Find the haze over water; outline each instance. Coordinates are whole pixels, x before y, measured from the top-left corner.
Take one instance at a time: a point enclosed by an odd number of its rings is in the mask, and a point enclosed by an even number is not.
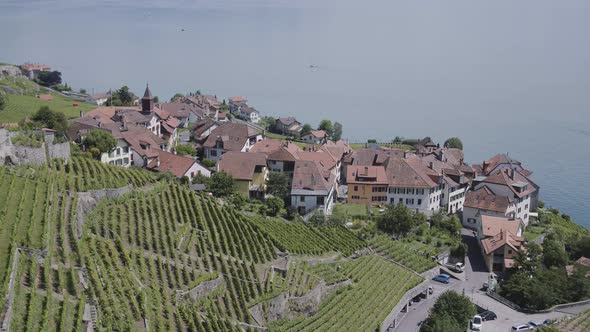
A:
[[[149,80],[153,93],[165,100],[175,93],[200,90],[223,98],[243,94],[263,115],[292,116],[315,125],[324,117],[344,124],[344,137],[352,141],[364,141],[371,137],[387,142],[395,136],[416,137],[431,136],[442,143],[448,136],[462,137],[468,162],[478,162],[499,152],[508,152],[534,171],[534,180],[542,186],[540,198],[590,228],[590,6],[587,0],[550,1],[546,0],[445,1],[379,0],[283,0],[123,1],[52,1],[0,0],[0,61],[18,64],[26,61],[46,63],[61,71],[67,84],[99,93],[126,84],[139,95]]]

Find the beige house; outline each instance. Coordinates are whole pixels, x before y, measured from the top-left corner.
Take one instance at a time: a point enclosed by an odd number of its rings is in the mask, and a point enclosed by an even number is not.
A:
[[[268,178],[267,158],[265,154],[261,153],[257,153],[234,151],[229,151],[222,155],[217,165],[217,170],[225,172],[232,176],[237,190],[242,195],[249,198],[263,198],[266,190],[266,182]]]
[[[482,252],[486,266],[490,272],[497,271],[505,272],[505,270],[514,266],[514,259],[518,254],[521,249],[524,242],[522,235],[523,224],[521,220],[515,220],[502,217],[482,215],[481,228],[478,233]]]

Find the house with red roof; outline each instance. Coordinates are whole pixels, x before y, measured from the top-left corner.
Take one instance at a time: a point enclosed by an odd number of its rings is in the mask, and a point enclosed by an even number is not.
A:
[[[209,177],[211,175],[211,171],[196,160],[190,157],[178,155],[173,153],[162,151],[158,151],[158,155],[149,162],[146,166],[147,169],[159,172],[169,172],[177,178],[181,178],[185,176],[189,179],[189,183],[196,176],[199,174]]]
[[[336,182],[335,176],[322,162],[315,160],[296,160],[294,167],[291,189],[291,206],[297,209],[298,213],[304,215],[316,209],[326,215],[330,214],[337,197]]]
[[[463,227],[475,230],[481,229],[482,219],[483,216],[488,216],[515,219],[517,209],[515,200],[505,196],[495,194],[488,186],[481,186],[480,188],[470,191],[466,194],[462,216]]]
[[[511,219],[506,217],[483,215],[481,218],[481,223],[477,232],[477,237],[486,267],[491,272],[502,272],[514,266],[514,259],[522,248],[524,241],[522,234],[524,229],[524,225],[520,219]]]
[[[247,125],[229,122],[224,122],[210,132],[210,134],[203,144],[205,158],[216,161],[220,159],[221,155],[229,151],[248,152],[253,145],[262,139],[262,135]]]
[[[266,182],[268,178],[267,156],[263,153],[233,151],[229,151],[221,156],[221,158],[217,164],[217,170],[225,172],[232,176],[238,192],[245,197],[250,198],[263,198],[266,190]]]
[[[327,133],[323,130],[312,130],[311,132],[301,137],[301,139],[303,142],[315,144],[323,144],[327,142],[328,138],[328,137]]]
[[[27,63],[23,63],[20,67],[24,75],[28,77],[28,78],[32,80],[37,78],[40,72],[47,71],[51,71],[51,67],[47,65],[43,64]]]
[[[384,166],[370,166],[352,165],[346,169],[348,173],[346,178],[348,187],[348,203],[359,204],[368,204],[373,205],[386,203],[387,201],[388,181]]]
[[[486,186],[495,196],[502,196],[507,198],[516,205],[513,218],[520,219],[527,225],[530,217],[530,211],[534,208],[532,204],[533,199],[538,196],[538,186],[519,171],[512,168],[501,168],[486,177],[481,176],[473,180],[473,187],[475,191]]]

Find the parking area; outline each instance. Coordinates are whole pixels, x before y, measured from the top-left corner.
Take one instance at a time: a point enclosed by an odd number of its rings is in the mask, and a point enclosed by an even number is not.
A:
[[[497,319],[490,321],[484,321],[482,331],[488,332],[508,332],[513,325],[527,323],[530,321],[543,321],[546,319],[558,319],[568,315],[560,312],[554,312],[543,314],[527,314],[516,311],[505,305],[491,298],[481,289],[484,282],[487,282],[489,273],[486,269],[481,255],[475,239],[469,232],[464,232],[463,240],[467,243],[469,250],[465,262],[464,280],[459,280],[451,278],[449,284],[445,284],[430,280],[429,285],[433,287],[434,292],[433,295],[410,306],[408,311],[399,324],[395,331],[419,331],[421,322],[427,318],[430,309],[440,294],[445,291],[450,289],[463,294],[471,299],[473,303],[484,309],[492,311],[497,314]]]

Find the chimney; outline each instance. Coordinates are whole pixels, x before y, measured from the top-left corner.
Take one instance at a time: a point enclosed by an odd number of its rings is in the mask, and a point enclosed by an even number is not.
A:
[[[515,170],[513,169],[511,169],[510,174],[511,179],[514,180],[515,180]]]
[[[429,167],[431,169],[433,169],[433,162],[431,161],[430,160],[428,168]]]
[[[485,175],[487,170],[487,166],[488,166],[486,163],[485,159],[482,164],[482,171],[483,175]]]

